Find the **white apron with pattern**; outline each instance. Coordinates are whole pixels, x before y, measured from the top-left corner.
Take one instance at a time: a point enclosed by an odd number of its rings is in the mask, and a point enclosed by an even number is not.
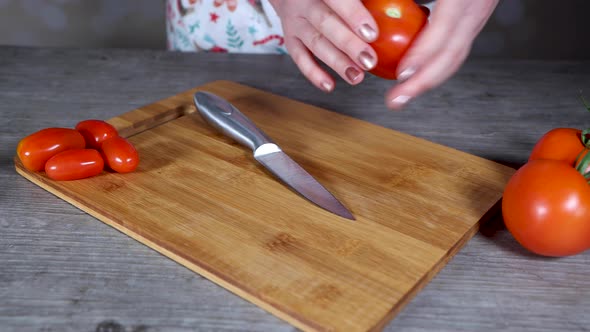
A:
[[[167,29],[168,49],[179,51],[197,51],[239,53],[286,53],[282,29],[280,20],[273,8],[267,0],[167,0]]]

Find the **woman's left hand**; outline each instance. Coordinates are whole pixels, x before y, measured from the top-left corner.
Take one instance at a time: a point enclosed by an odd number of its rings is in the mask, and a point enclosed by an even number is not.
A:
[[[498,0],[437,0],[429,22],[425,27],[401,60],[398,68],[398,77],[400,82],[388,91],[386,95],[386,104],[392,109],[398,110],[404,107],[406,103],[429,90],[436,88],[450,78],[461,66],[469,54],[474,40],[482,29],[498,4]]]

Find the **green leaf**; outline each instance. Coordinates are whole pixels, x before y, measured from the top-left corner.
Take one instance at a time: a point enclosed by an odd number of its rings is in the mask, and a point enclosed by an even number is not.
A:
[[[576,163],[578,163],[576,170],[580,173],[585,177],[588,177],[590,174],[590,172],[586,172],[586,170],[590,165],[590,153],[586,153],[588,152],[586,149],[582,151],[579,154],[576,159]]]

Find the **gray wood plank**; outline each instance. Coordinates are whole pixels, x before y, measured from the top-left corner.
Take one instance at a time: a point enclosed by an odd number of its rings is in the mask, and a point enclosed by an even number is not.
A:
[[[351,87],[339,79],[335,93],[325,94],[308,84],[287,56],[211,54],[190,54],[135,50],[100,50],[0,47],[0,224],[0,331],[292,331],[291,326],[89,216],[17,175],[13,168],[12,157],[19,139],[34,131],[47,126],[72,126],[81,119],[110,117],[204,83],[218,79],[228,79],[349,115],[497,161],[517,166],[525,161],[534,143],[545,131],[558,126],[584,127],[590,120],[578,97],[581,89],[590,97],[590,61],[546,62],[472,59],[448,82],[413,102],[402,112],[387,111],[383,103],[383,93],[394,83],[370,77],[359,86]],[[529,254],[514,241],[497,216],[480,231],[409,305],[385,329],[393,331],[497,331],[588,331],[590,316],[584,314],[590,306],[590,253],[559,259],[546,259]]]

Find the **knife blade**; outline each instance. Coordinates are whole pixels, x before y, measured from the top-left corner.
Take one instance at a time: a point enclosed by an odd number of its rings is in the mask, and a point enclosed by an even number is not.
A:
[[[322,185],[297,163],[291,158],[269,137],[248,118],[228,101],[210,92],[200,91],[194,94],[194,102],[201,117],[210,125],[229,137],[252,150],[255,159],[275,176],[293,190],[311,202],[324,209],[347,219],[356,220],[351,212]]]

